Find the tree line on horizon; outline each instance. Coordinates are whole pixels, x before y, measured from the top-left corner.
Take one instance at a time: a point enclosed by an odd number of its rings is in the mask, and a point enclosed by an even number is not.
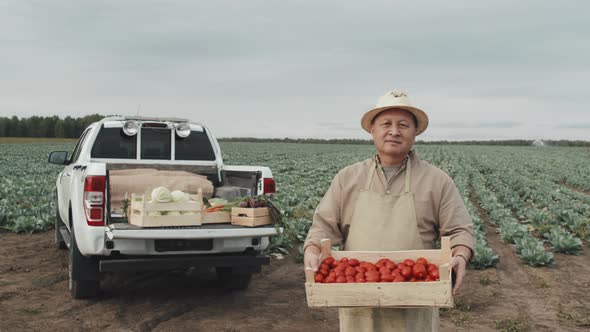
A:
[[[74,118],[69,116],[63,118],[56,116],[45,117],[43,116],[35,116],[24,118],[18,118],[17,116],[7,117],[0,117],[0,137],[27,137],[50,138],[79,138],[85,128],[89,125],[104,118],[104,116],[97,114],[87,115],[88,116]]]
[[[0,137],[22,137],[45,138],[70,138],[74,139],[78,138],[86,127],[91,124],[100,120],[106,116],[103,115],[94,114],[76,118],[69,116],[62,118],[58,116],[42,117],[44,116],[37,116],[18,118],[17,116],[7,117],[0,117]],[[265,138],[243,137],[228,137],[217,139],[221,142],[268,142],[322,144],[338,144],[371,145],[372,141],[368,139],[328,139],[306,138]],[[534,144],[534,140],[515,139],[513,140],[495,140],[433,141],[424,141],[420,140],[416,141],[416,145],[430,145],[437,144],[460,145],[492,145],[515,146],[528,146]],[[572,140],[543,140],[544,145],[554,146],[573,147],[578,146],[590,147],[590,141]]]

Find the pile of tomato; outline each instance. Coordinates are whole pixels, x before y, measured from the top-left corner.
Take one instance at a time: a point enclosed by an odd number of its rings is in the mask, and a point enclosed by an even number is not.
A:
[[[392,260],[384,258],[379,260],[374,264],[354,259],[341,258],[339,261],[331,257],[324,259],[315,275],[315,282],[320,283],[355,283],[378,282],[426,282],[439,280],[439,270],[437,265],[429,264],[425,258],[419,258],[415,261],[408,259],[396,264]]]

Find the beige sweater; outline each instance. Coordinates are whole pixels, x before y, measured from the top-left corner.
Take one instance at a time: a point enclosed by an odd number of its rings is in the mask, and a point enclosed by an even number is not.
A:
[[[464,245],[473,250],[475,246],[475,239],[472,221],[461,197],[452,179],[443,171],[425,161],[420,160],[416,152],[412,150],[409,154],[412,164],[411,179],[411,190],[414,194],[418,227],[425,249],[434,248],[434,242],[442,236],[451,236],[451,246]],[[317,207],[313,219],[304,247],[314,244],[319,246],[321,238],[330,238],[333,245],[342,244],[346,239],[353,215],[353,211],[360,191],[366,184],[373,160],[379,162],[376,156],[342,169],[334,178],[330,187]],[[388,182],[379,166],[371,186],[371,190],[381,193],[387,192],[394,194],[400,193],[404,191],[406,163],[404,163],[399,171]]]

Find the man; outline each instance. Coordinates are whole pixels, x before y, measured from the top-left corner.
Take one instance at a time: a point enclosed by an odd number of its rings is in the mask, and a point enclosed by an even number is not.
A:
[[[376,108],[365,113],[361,121],[362,128],[371,134],[377,152],[376,156],[344,168],[337,175],[315,211],[313,222],[304,245],[304,263],[306,268],[317,270],[320,252],[319,243],[322,238],[330,238],[333,244],[342,244],[346,251],[376,251],[433,249],[435,241],[442,236],[450,236],[453,257],[450,263],[457,277],[453,293],[457,295],[461,287],[466,270],[466,266],[471,257],[475,243],[472,222],[453,180],[443,171],[420,159],[412,148],[417,135],[421,134],[428,127],[428,117],[426,113],[413,106],[405,93],[392,91],[380,98]],[[438,309],[340,308],[340,331],[439,331]]]

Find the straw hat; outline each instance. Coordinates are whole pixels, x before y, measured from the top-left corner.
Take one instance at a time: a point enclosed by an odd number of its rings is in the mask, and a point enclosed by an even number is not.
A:
[[[366,112],[361,120],[361,125],[363,129],[370,133],[371,127],[371,123],[376,116],[383,111],[390,109],[402,109],[410,112],[417,118],[417,130],[416,135],[418,135],[425,131],[428,125],[428,117],[426,113],[420,109],[413,106],[413,105],[405,93],[395,90],[388,92],[379,99],[375,108]]]

